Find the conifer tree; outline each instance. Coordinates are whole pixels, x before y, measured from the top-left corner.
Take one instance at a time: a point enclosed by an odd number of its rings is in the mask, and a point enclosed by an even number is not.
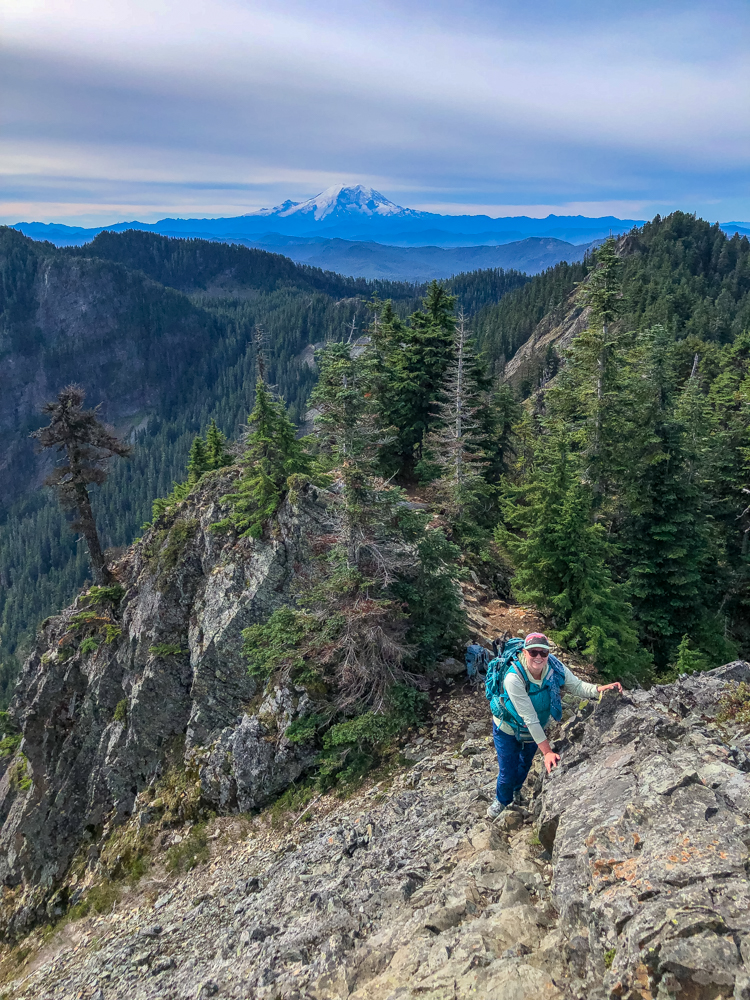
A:
[[[626,402],[632,416],[624,432],[622,479],[624,507],[620,544],[626,568],[629,594],[646,644],[653,652],[658,667],[664,669],[685,632],[696,638],[706,632],[707,622],[703,576],[708,556],[709,538],[701,484],[691,472],[685,424],[676,411],[676,377],[673,339],[664,327],[656,327],[640,335],[625,382]]]
[[[609,547],[604,528],[592,518],[593,495],[591,487],[582,481],[564,429],[558,426],[550,429],[539,445],[533,474],[521,484],[507,487],[503,501],[504,525],[496,530],[497,543],[508,552],[516,570],[512,589],[520,600],[532,602],[553,615],[557,626],[552,635],[561,645],[575,649],[593,660],[602,672],[611,676],[628,675],[641,681],[649,676],[650,658],[639,646],[629,607],[621,587],[614,582],[608,567]]]
[[[108,459],[115,455],[123,457],[130,454],[131,449],[110,432],[98,419],[98,407],[91,410],[83,410],[85,394],[80,386],[70,385],[60,391],[55,401],[45,404],[42,411],[50,416],[50,424],[34,432],[31,436],[37,439],[43,449],[53,448],[64,455],[63,463],[57,466],[44,482],[56,491],[62,508],[74,514],[71,530],[81,532],[88,546],[92,572],[95,582],[100,585],[107,583],[110,577],[102,549],[91,504],[88,488],[91,484],[100,485],[106,480]]]
[[[516,399],[511,386],[502,382],[497,388],[489,388],[480,400],[477,412],[477,421],[479,426],[478,442],[485,457],[484,478],[492,485],[497,485],[503,477],[509,474],[517,455],[519,445],[516,427],[523,415],[523,409]]]
[[[373,340],[378,356],[378,378],[375,388],[376,408],[383,427],[396,429],[394,436],[380,448],[380,465],[386,473],[411,478],[422,454],[423,441],[435,420],[433,412],[435,400],[441,390],[447,367],[453,355],[455,296],[450,295],[434,280],[429,287],[422,309],[412,314],[408,325],[401,322],[387,304],[381,313],[373,333]]]
[[[320,412],[315,419],[315,431],[323,451],[342,464],[359,458],[373,443],[373,423],[368,412],[368,404],[374,380],[374,357],[371,351],[356,351],[350,343],[333,343],[315,353],[319,374],[318,381],[310,396],[310,406]]]
[[[211,471],[216,470],[232,463],[233,459],[232,455],[227,451],[225,435],[217,428],[215,419],[212,418],[206,433],[205,450],[206,471]]]
[[[621,340],[615,325],[621,306],[621,264],[617,254],[615,238],[610,237],[594,254],[596,265],[582,286],[582,300],[590,309],[589,325],[575,340],[566,358],[566,364],[558,385],[551,393],[551,403],[558,413],[564,414],[568,423],[578,425],[578,445],[586,456],[582,475],[594,487],[596,507],[602,508],[612,473],[612,451],[619,440],[616,411]]]
[[[463,313],[461,313],[455,327],[453,358],[448,364],[440,397],[434,409],[435,424],[425,438],[423,450],[425,457],[420,466],[437,475],[436,490],[456,522],[461,523],[469,510],[476,518],[476,507],[482,498],[489,499],[489,491],[481,474],[486,464],[480,441],[481,433],[478,416],[483,399],[477,381],[477,360],[470,343]]]
[[[374,419],[371,389],[375,376],[373,351],[361,351],[346,343],[331,344],[316,354],[320,377],[309,402],[319,411],[314,430],[330,460],[336,483],[338,526],[328,558],[318,565],[322,578],[310,591],[305,603],[319,619],[338,623],[336,664],[341,708],[351,708],[358,702],[381,710],[395,684],[419,682],[406,666],[409,659],[441,650],[462,617],[451,564],[459,553],[439,531],[425,532],[424,514],[407,510],[401,491],[378,477],[374,464],[382,438]],[[412,645],[412,638],[424,643],[424,650]]]
[[[710,669],[710,664],[706,657],[698,650],[693,647],[689,636],[686,633],[682,638],[677,649],[677,655],[672,673],[677,677],[683,674],[690,674]]]
[[[738,336],[734,343],[723,348],[719,354],[707,361],[713,373],[705,394],[707,413],[703,414],[707,431],[703,444],[702,473],[705,491],[709,494],[712,523],[719,529],[722,546],[719,562],[721,573],[717,575],[715,590],[729,629],[745,649],[750,648],[750,509],[747,504],[750,486],[750,331]],[[702,346],[705,356],[712,354],[707,343]]]
[[[191,487],[196,484],[203,474],[209,467],[205,441],[201,436],[197,436],[194,440],[191,448],[187,466],[188,478],[188,483]]]
[[[241,536],[261,537],[264,525],[275,515],[283,499],[288,479],[292,475],[306,473],[309,469],[309,459],[296,435],[296,429],[288,417],[283,402],[274,398],[261,377],[257,379],[255,404],[248,418],[249,432],[245,441],[245,449],[242,459],[244,471],[235,491],[222,499],[233,506],[228,520],[220,523],[223,527],[229,522],[238,530]]]

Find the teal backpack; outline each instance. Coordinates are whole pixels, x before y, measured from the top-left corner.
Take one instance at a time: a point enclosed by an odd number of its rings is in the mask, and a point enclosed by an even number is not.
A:
[[[549,669],[544,681],[541,685],[534,683],[529,678],[519,659],[519,655],[524,645],[524,640],[519,638],[507,641],[498,656],[488,664],[485,686],[485,694],[490,703],[490,709],[494,717],[510,724],[519,739],[529,739],[530,735],[527,728],[506,694],[504,686],[505,677],[511,668],[520,676],[539,718],[540,724],[544,727],[551,716],[559,722],[562,715],[562,705],[560,689],[565,683],[565,667],[554,655],[549,657]]]

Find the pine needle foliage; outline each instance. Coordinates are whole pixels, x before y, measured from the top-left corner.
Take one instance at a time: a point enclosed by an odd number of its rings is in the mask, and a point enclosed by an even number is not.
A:
[[[232,509],[228,518],[217,524],[217,528],[232,526],[243,537],[260,538],[265,526],[275,515],[285,495],[289,477],[309,471],[310,461],[296,435],[296,428],[287,415],[283,402],[275,398],[260,377],[256,384],[255,404],[248,418],[249,432],[245,440],[245,449],[242,460],[243,474],[234,491],[221,499],[230,504]]]
[[[623,588],[614,582],[607,562],[612,555],[603,525],[592,521],[593,494],[591,487],[582,482],[579,467],[571,452],[564,429],[552,426],[540,446],[533,474],[520,485],[508,489],[503,499],[504,524],[496,530],[496,541],[509,555],[516,569],[512,588],[518,599],[535,604],[552,615],[557,625],[552,636],[564,647],[574,649],[593,660],[599,670],[607,676],[624,676],[643,681],[650,677],[650,656],[641,648]]]
[[[441,393],[433,410],[434,424],[423,442],[423,458],[416,469],[434,480],[432,491],[452,525],[463,536],[470,535],[473,527],[482,522],[482,506],[489,510],[494,508],[492,492],[483,476],[487,463],[482,446],[485,430],[480,423],[480,410],[484,418],[491,401],[479,385],[479,364],[469,339],[465,318],[461,312],[455,326],[453,356],[447,366]]]
[[[71,529],[82,534],[88,546],[91,568],[95,582],[100,585],[108,583],[110,576],[105,560],[91,503],[88,487],[92,485],[101,486],[107,477],[107,460],[116,455],[124,457],[130,454],[131,449],[107,429],[98,418],[98,409],[83,410],[85,394],[80,386],[70,385],[59,392],[56,400],[45,405],[42,411],[50,417],[50,424],[32,433],[43,449],[54,449],[63,454],[63,460],[45,480],[45,484],[53,488],[63,509],[73,515]]]
[[[424,438],[435,422],[434,403],[442,388],[447,367],[453,356],[455,296],[450,295],[439,282],[432,282],[424,299],[422,309],[415,311],[406,324],[399,318],[388,303],[376,314],[371,333],[376,355],[377,380],[375,390],[378,417],[381,427],[395,430],[379,449],[379,464],[384,474],[411,478],[421,457]]]

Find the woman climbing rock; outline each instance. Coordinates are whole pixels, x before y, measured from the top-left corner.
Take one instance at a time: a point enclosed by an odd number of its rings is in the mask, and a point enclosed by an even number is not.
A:
[[[581,680],[550,652],[549,640],[543,633],[530,633],[525,640],[518,639],[507,643],[501,656],[491,662],[487,669],[486,691],[493,717],[493,736],[499,767],[495,800],[487,810],[487,816],[495,821],[510,803],[519,803],[521,788],[529,772],[537,747],[542,752],[547,773],[557,766],[560,758],[552,749],[544,731],[551,718],[559,722],[562,715],[561,693],[563,689],[577,697],[591,699],[608,689],[623,690],[619,682],[603,685],[595,685]]]

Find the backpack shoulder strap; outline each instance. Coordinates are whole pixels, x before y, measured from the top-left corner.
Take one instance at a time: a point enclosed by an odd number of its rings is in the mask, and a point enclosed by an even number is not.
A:
[[[565,682],[565,668],[563,663],[556,657],[550,654],[549,661],[550,668],[552,669],[557,676],[559,685],[562,686]]]
[[[512,669],[523,681],[526,692],[528,693],[530,688],[530,681],[527,673],[521,661],[520,656],[514,653],[510,659],[506,671],[506,675]]]

